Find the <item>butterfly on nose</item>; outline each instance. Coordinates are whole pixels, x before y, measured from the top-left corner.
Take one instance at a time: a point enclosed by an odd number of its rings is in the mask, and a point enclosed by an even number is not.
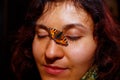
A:
[[[54,40],[56,43],[61,45],[68,46],[68,42],[66,38],[63,33],[63,32],[53,28],[49,28],[49,30],[50,38]]]

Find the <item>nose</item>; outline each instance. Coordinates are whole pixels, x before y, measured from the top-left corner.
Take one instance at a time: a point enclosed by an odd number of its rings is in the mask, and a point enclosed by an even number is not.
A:
[[[47,60],[48,58],[49,62],[50,60],[53,61],[57,59],[60,59],[64,57],[64,52],[61,45],[57,44],[56,43],[54,40],[50,40],[50,41],[46,49],[45,56]]]

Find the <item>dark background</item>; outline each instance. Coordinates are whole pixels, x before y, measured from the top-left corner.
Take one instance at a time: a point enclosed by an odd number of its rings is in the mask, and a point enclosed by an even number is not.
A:
[[[9,79],[13,76],[10,70],[10,62],[12,54],[12,51],[11,51],[13,43],[15,39],[14,40],[14,36],[21,25],[23,23],[25,14],[27,10],[27,7],[30,1],[31,0],[0,0],[0,80],[11,80],[13,79]]]
[[[13,42],[14,42],[14,36],[21,25],[23,23],[25,14],[27,10],[27,7],[30,1],[31,0],[0,0],[0,77],[1,75],[0,80],[10,80],[10,77],[12,77],[12,73],[11,73],[9,65],[10,65],[10,61],[12,53],[11,51]],[[120,7],[117,6],[117,10],[118,14],[117,15],[113,13],[113,15],[118,22],[120,22]],[[112,5],[112,4],[109,5],[109,7],[111,12],[113,12],[114,8],[111,7],[110,5]],[[116,3],[118,3],[114,5],[120,5],[120,0],[116,0]],[[107,0],[109,1],[111,0]]]

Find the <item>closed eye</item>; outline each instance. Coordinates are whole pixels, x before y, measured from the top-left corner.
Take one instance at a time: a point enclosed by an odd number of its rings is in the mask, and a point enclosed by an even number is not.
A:
[[[37,34],[37,36],[40,40],[41,39],[45,38],[49,36],[48,34],[44,34],[40,33],[42,34]]]
[[[76,41],[80,39],[82,36],[66,36],[67,39],[72,41]]]
[[[44,38],[48,36],[49,35],[38,35],[38,38]]]
[[[36,34],[39,39],[42,39],[48,37],[49,35],[48,31],[44,29],[38,29],[37,31],[36,29]]]

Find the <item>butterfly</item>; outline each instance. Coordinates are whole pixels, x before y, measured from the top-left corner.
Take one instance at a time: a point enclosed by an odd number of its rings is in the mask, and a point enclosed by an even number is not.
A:
[[[49,28],[49,32],[51,39],[52,39],[58,44],[60,44],[66,46],[68,45],[68,42],[66,38],[63,33],[63,32],[53,28]]]

